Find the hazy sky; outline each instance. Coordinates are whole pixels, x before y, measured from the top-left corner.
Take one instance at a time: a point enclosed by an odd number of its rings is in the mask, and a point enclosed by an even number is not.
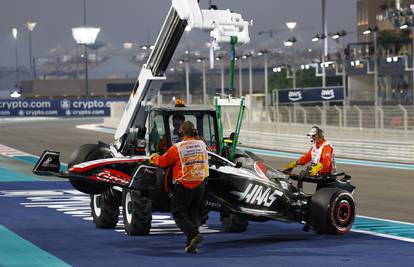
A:
[[[19,65],[28,65],[28,34],[24,24],[29,19],[38,23],[32,35],[33,56],[45,56],[51,48],[60,46],[66,49],[74,49],[75,43],[71,34],[71,27],[83,24],[83,0],[0,0],[0,66],[11,66],[15,65],[14,52],[14,40],[11,34],[12,27],[18,28],[19,32],[18,39]],[[170,0],[87,0],[87,16],[88,24],[101,27],[101,32],[98,37],[99,41],[110,43],[115,47],[120,47],[124,41],[146,43],[146,30],[148,26],[151,33],[151,41],[154,41],[168,10],[170,6]],[[245,19],[254,19],[254,25],[251,29],[251,36],[254,42],[266,37],[257,35],[259,31],[271,29],[286,29],[285,21],[297,21],[298,29],[306,27],[306,29],[295,34],[303,46],[316,47],[309,41],[316,32],[320,32],[322,27],[321,10],[321,0],[212,0],[220,9],[227,8],[242,14]],[[351,33],[347,38],[348,42],[355,40],[356,22],[356,0],[327,0],[328,33],[344,29]],[[279,46],[289,33],[283,33],[275,37],[275,41]],[[207,8],[208,0],[199,0],[203,8]],[[208,36],[199,35],[194,39],[201,38],[208,40]]]

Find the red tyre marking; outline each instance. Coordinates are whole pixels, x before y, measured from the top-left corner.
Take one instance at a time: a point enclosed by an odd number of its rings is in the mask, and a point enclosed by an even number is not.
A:
[[[335,227],[338,234],[344,234],[348,232],[351,229],[352,225],[353,224],[349,224],[349,225],[345,227],[341,227],[336,224],[335,221],[335,207],[338,200],[341,196],[345,195],[352,199],[353,201],[353,196],[346,192],[342,192],[344,193],[339,194],[331,204],[330,211],[330,223]],[[351,210],[348,214],[349,218],[351,215]],[[351,209],[350,204],[347,202],[349,206],[349,209]],[[338,219],[340,218],[338,217],[337,217]],[[340,209],[336,210],[337,211]],[[355,215],[355,210],[354,213]]]
[[[337,217],[341,223],[347,223],[351,216],[351,210],[350,206],[348,202],[341,203],[337,210]],[[343,218],[343,214],[340,212],[343,212],[346,208],[346,214],[345,218]]]

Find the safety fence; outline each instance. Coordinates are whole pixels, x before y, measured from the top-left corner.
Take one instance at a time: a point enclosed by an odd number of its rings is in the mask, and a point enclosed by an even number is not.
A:
[[[334,146],[336,155],[342,158],[360,159],[382,161],[409,163],[414,163],[414,142],[392,141],[379,140],[373,139],[369,140],[342,138],[337,135],[334,127],[325,128],[327,140]],[[274,150],[301,153],[305,152],[311,147],[310,138],[306,136],[311,127],[299,126],[294,126],[286,124],[282,124],[276,125],[272,123],[262,122],[245,122],[240,135],[240,142],[245,146]],[[227,128],[225,133],[229,134],[232,130]],[[282,128],[279,132],[276,128]],[[345,136],[344,132],[341,136]]]
[[[246,111],[240,136],[240,142],[245,146],[290,152],[303,153],[310,148],[310,139],[306,135],[314,124],[323,128],[327,138],[335,148],[336,157],[347,158],[394,162],[414,164],[414,132],[413,127],[414,107],[381,107],[379,128],[375,128],[375,116],[373,107],[347,107],[347,125],[343,124],[343,119],[340,115],[344,107],[325,107],[325,113],[323,107],[316,107],[286,106],[277,108],[273,107],[267,115],[263,110],[258,109],[253,112]],[[238,107],[223,109],[223,124],[226,136],[235,131]],[[113,128],[117,127],[126,103],[117,103],[112,106],[111,117],[105,119],[105,126]]]
[[[240,136],[240,140],[244,145],[253,147],[292,152],[306,152],[310,145],[309,139],[306,135],[314,124],[323,128],[327,138],[335,148],[337,157],[396,162],[414,163],[414,121],[414,107],[383,107],[377,111],[380,115],[377,119],[378,128],[375,128],[375,116],[373,107],[346,107],[347,121],[346,127],[343,118],[343,107],[321,107],[281,106],[275,107],[267,114],[263,111],[246,112]],[[224,110],[223,124],[227,134],[235,130],[236,109]],[[353,113],[352,109],[358,112]]]
[[[306,106],[294,105],[292,106],[285,106],[271,107],[269,113],[269,118],[275,122],[280,122],[306,124],[316,124],[326,126],[349,127],[363,129],[384,129],[401,130],[405,131],[414,130],[414,106],[380,106],[376,107],[370,106]]]

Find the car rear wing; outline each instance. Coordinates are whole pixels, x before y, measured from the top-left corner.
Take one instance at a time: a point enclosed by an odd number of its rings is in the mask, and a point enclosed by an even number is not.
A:
[[[60,169],[60,152],[45,150],[40,157],[33,170],[33,173],[37,175],[44,176],[57,176],[61,173],[59,173]]]

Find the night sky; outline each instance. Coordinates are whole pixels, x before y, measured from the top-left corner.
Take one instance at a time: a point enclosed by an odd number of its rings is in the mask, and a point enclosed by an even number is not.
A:
[[[46,56],[51,49],[58,47],[70,50],[74,49],[76,45],[71,34],[71,27],[83,24],[83,0],[0,0],[0,66],[14,66],[14,40],[11,33],[13,26],[19,29],[18,37],[19,65],[28,65],[28,32],[23,23],[30,20],[38,23],[32,35],[33,51],[33,56]],[[154,42],[163,21],[170,6],[170,0],[87,0],[87,24],[102,27],[97,40],[109,44],[116,49],[120,48],[122,43],[126,41],[140,43],[147,43],[147,27],[150,32],[150,41]],[[254,19],[254,25],[251,29],[251,37],[254,44],[269,37],[263,36],[258,36],[258,32],[271,29],[280,30],[286,30],[285,21],[296,21],[298,24],[296,33],[283,32],[276,35],[272,41],[276,47],[282,45],[282,41],[293,35],[297,37],[299,45],[304,48],[314,48],[318,45],[313,43],[309,40],[322,29],[321,8],[321,0],[212,0],[220,9],[227,8],[242,14],[245,19]],[[356,37],[356,0],[327,0],[328,32],[335,32],[343,29],[350,32],[345,41],[354,41]],[[207,34],[193,33],[187,38],[194,48],[209,40]],[[201,0],[200,5],[204,8],[208,6],[208,1]]]

